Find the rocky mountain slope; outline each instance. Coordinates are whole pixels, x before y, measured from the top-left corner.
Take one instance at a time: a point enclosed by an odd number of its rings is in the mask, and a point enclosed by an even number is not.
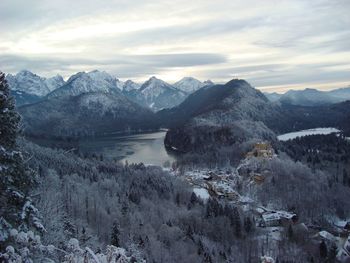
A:
[[[58,75],[48,78],[41,77],[27,70],[23,70],[14,75],[9,74],[5,77],[11,90],[11,94],[14,96],[17,106],[28,104],[38,101],[52,91],[60,87],[65,83],[62,76]]]
[[[148,106],[155,111],[160,110],[164,108],[170,108],[175,106],[179,104],[186,98],[187,94],[171,85],[155,77],[152,77],[142,85],[139,90],[144,97]]]
[[[80,72],[70,77],[64,85],[57,89],[47,95],[49,98],[67,96],[75,96],[80,95],[84,93],[94,92],[115,93],[120,93],[120,89],[118,87],[118,80],[107,73],[103,71],[95,70],[87,73],[85,72]]]
[[[141,85],[132,81],[133,80],[127,80],[124,84],[123,86],[122,93],[130,100],[144,107],[148,107],[147,103],[144,96],[143,95],[140,90]]]
[[[45,96],[50,92],[63,85],[64,83],[62,76],[58,75],[51,78],[44,78],[37,75],[27,70],[23,70],[15,75],[7,74],[6,79],[11,90],[21,91],[30,94],[38,96]]]
[[[203,87],[209,85],[214,85],[210,80],[203,82],[200,81],[192,77],[185,77],[173,84],[173,86],[189,94],[194,92]]]

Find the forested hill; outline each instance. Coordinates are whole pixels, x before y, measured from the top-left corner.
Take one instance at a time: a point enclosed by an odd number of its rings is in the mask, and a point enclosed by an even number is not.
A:
[[[159,127],[155,120],[154,113],[150,110],[135,104],[119,93],[112,94],[91,92],[93,93],[86,93],[76,96],[56,97],[47,99],[33,104],[20,107],[19,111],[23,118],[23,126],[25,133],[38,136],[43,135],[49,137],[77,137],[92,136],[106,133],[135,131],[142,130],[155,130]]]

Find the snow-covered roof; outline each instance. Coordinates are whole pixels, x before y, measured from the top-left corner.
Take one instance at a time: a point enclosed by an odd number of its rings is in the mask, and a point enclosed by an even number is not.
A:
[[[193,191],[196,195],[197,196],[204,200],[207,200],[210,196],[207,190],[203,188],[194,188]]]
[[[262,215],[264,221],[269,221],[282,219],[283,218],[287,219],[291,219],[296,215],[292,213],[284,211],[270,211],[272,212],[267,212]]]
[[[344,220],[337,220],[339,221],[335,221],[334,224],[336,226],[340,228],[344,228],[348,225],[346,224],[350,224],[350,221]]]
[[[320,235],[321,237],[330,241],[334,241],[335,239],[334,235],[332,235],[332,234],[328,232],[323,230],[324,231],[320,231],[319,233],[319,237]]]
[[[261,263],[274,263],[275,262],[273,258],[268,256],[262,256],[261,259]]]
[[[269,212],[262,215],[263,220],[267,222],[268,221],[278,220],[281,219],[280,215],[277,213]]]

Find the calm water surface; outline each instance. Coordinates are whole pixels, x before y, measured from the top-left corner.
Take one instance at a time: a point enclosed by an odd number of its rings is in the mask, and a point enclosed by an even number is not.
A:
[[[94,153],[98,155],[102,154],[105,158],[112,159],[116,159],[125,162],[126,160],[130,163],[134,162],[135,163],[143,162],[145,164],[162,165],[169,160],[171,162],[175,160],[165,149],[164,144],[164,138],[167,131],[158,131],[158,132],[129,135],[112,135],[79,141],[79,147],[80,151],[88,153]]]

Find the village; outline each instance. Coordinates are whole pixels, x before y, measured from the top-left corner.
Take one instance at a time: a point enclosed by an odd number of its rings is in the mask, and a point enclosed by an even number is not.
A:
[[[267,183],[267,179],[272,176],[270,170],[266,169],[259,170],[255,160],[264,161],[277,157],[276,153],[269,142],[260,142],[255,144],[252,150],[247,153],[245,157],[235,169],[214,169],[185,171],[182,176],[193,188],[196,195],[205,201],[211,197],[227,200],[234,205],[240,206],[243,210],[253,214],[255,219],[256,227],[260,230],[262,239],[268,239],[270,243],[278,243],[288,230],[309,241],[313,250],[318,248],[323,241],[328,248],[334,248],[337,253],[336,257],[339,262],[350,262],[350,221],[340,221],[332,222],[332,226],[326,229],[312,225],[307,225],[300,221],[298,215],[291,211],[286,211],[264,207],[257,201],[248,195],[239,194],[242,184],[252,187],[258,187],[262,184]],[[264,262],[274,262],[264,258]]]

